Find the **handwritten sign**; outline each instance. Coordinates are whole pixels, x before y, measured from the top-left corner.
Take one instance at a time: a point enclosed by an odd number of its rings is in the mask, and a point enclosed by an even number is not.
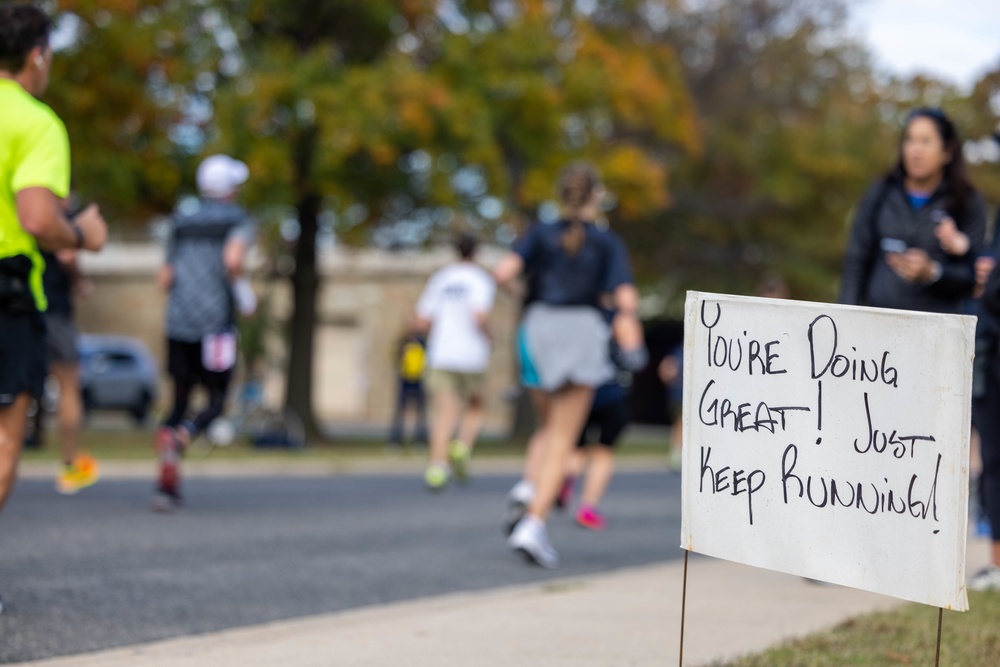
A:
[[[682,494],[682,547],[699,553],[956,610],[968,609],[965,581],[972,362],[975,318],[688,292],[685,315]]]

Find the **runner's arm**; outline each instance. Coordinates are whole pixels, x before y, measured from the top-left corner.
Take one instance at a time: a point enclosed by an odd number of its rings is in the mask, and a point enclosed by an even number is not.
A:
[[[617,287],[614,292],[615,314],[612,326],[612,330],[616,341],[622,349],[627,351],[637,349],[644,344],[642,328],[637,315],[639,301],[638,292],[634,285],[630,283],[625,283]]]
[[[236,227],[227,238],[223,250],[223,263],[230,278],[234,279],[242,275],[246,255],[250,247],[254,244],[256,237],[256,223],[249,221]]]
[[[422,317],[415,315],[413,319],[413,327],[417,332],[425,334],[430,330],[432,323],[431,319]]]
[[[239,237],[233,237],[228,240],[225,245],[223,251],[223,263],[230,278],[234,279],[240,276],[243,271],[243,265],[248,245],[245,240]]]
[[[173,284],[174,276],[172,264],[166,263],[160,269],[157,278],[157,285],[165,292],[169,292]]]
[[[107,234],[106,225],[96,205],[91,205],[86,208],[71,221],[65,215],[62,200],[45,187],[29,187],[17,191],[16,198],[18,217],[26,232],[34,236],[41,247],[48,250],[59,250],[71,248],[79,248],[96,251],[102,248],[106,240]]]
[[[512,252],[508,252],[500,261],[493,272],[494,279],[498,285],[506,289],[513,289],[515,284],[514,281],[520,275],[524,265],[524,261],[518,253]]]

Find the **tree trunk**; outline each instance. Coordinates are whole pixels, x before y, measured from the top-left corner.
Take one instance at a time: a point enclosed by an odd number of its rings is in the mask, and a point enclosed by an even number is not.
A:
[[[313,410],[313,374],[314,340],[316,321],[316,300],[319,284],[316,257],[316,237],[322,199],[313,186],[312,171],[317,129],[313,126],[303,130],[297,138],[293,159],[294,163],[296,189],[299,194],[297,212],[300,229],[295,251],[295,268],[292,278],[294,311],[292,316],[289,340],[290,351],[288,365],[286,396],[286,405],[297,413],[302,420],[308,440],[321,437]]]
[[[286,405],[294,410],[302,419],[308,439],[314,438],[320,435],[314,416],[312,401],[314,336],[316,320],[316,299],[319,283],[316,262],[316,237],[320,200],[319,195],[306,195],[298,203],[298,219],[300,226],[300,236],[295,249],[295,270],[292,278],[294,311],[292,316],[289,339],[290,352],[287,377]]]

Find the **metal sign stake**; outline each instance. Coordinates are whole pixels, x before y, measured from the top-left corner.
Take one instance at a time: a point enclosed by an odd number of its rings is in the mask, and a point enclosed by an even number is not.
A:
[[[937,639],[936,655],[935,662],[935,667],[939,667],[940,663],[941,642],[942,634],[943,614],[944,608],[939,608]]]
[[[679,666],[683,667],[683,651],[686,608],[686,593],[688,566],[689,551],[685,549],[682,597],[682,611],[681,622],[680,645]]]

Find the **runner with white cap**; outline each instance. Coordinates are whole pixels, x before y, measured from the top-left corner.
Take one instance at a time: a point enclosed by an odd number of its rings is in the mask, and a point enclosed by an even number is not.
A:
[[[236,283],[241,280],[245,255],[255,236],[255,224],[247,212],[235,203],[240,187],[250,178],[247,164],[220,154],[208,157],[199,165],[196,178],[201,197],[191,210],[181,210],[174,216],[165,264],[160,272],[159,284],[169,294],[166,322],[168,369],[174,383],[174,404],[169,416],[156,433],[155,443],[160,469],[153,509],[157,511],[173,511],[181,507],[179,459],[185,447],[221,413],[236,357],[235,310],[245,311],[251,304],[243,304]],[[190,393],[200,383],[208,393],[209,399],[204,410],[192,418],[187,415]]]

